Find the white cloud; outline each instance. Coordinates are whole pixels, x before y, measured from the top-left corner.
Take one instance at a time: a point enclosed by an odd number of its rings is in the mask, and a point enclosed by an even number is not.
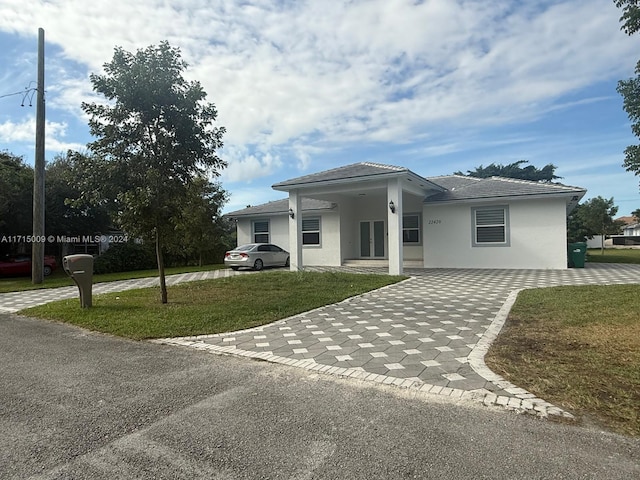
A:
[[[222,171],[221,177],[222,181],[233,182],[240,182],[249,183],[253,180],[271,175],[277,169],[283,165],[278,155],[274,155],[270,152],[266,152],[261,154],[250,154],[247,148],[233,147],[226,147],[221,154],[222,158],[228,163],[227,168]]]
[[[223,208],[223,213],[228,213],[233,211],[240,210],[250,205],[254,206],[262,204],[270,201],[279,200],[287,196],[281,192],[277,192],[272,190],[261,190],[253,188],[240,188],[234,190],[227,205]]]
[[[72,60],[92,72],[99,72],[117,44],[130,51],[167,39],[180,48],[191,67],[186,75],[200,81],[219,110],[219,123],[227,128],[225,154],[231,155],[224,177],[230,181],[247,181],[268,175],[288,162],[283,152],[293,155],[292,166],[307,169],[318,151],[340,145],[367,142],[408,142],[423,134],[451,128],[508,124],[537,118],[559,108],[555,102],[572,93],[572,102],[581,102],[580,89],[631,73],[638,46],[618,30],[619,10],[598,0],[515,2],[492,0],[459,1],[445,0],[380,0],[275,2],[260,0],[208,2],[204,0],[175,2],[118,0],[91,2],[80,0],[33,0],[27,9],[21,0],[0,0],[0,30],[35,36],[37,24],[45,28],[48,42],[60,47],[63,53],[51,60],[57,73],[49,88],[52,106],[82,117],[80,102],[91,97],[90,84],[82,68],[64,70],[65,61]],[[458,148],[449,142],[435,151]]]
[[[33,142],[35,149],[35,144],[36,122],[33,117],[18,123],[7,121],[0,123],[0,142],[5,143],[26,143]],[[67,135],[67,124],[55,122],[45,122],[45,150],[51,153],[65,153],[68,149],[79,150],[85,149],[84,145],[74,142],[67,142],[63,140]]]

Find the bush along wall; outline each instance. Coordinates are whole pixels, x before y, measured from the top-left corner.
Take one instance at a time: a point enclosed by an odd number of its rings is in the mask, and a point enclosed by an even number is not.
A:
[[[157,264],[153,246],[129,242],[111,246],[108,250],[95,259],[94,264],[94,273],[99,274],[138,270],[144,270],[156,268]]]

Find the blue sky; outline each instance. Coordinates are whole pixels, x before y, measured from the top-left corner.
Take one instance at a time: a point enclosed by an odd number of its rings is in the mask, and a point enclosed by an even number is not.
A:
[[[225,148],[219,153],[229,164],[219,179],[231,196],[225,212],[283,197],[269,187],[278,181],[355,162],[368,161],[404,166],[423,176],[443,175],[494,163],[510,163],[524,158],[539,167],[553,162],[563,183],[588,188],[587,197],[613,197],[623,216],[640,207],[639,178],[622,168],[624,147],[636,141],[616,90],[617,80],[630,77],[640,54],[639,36],[629,38],[619,30],[620,11],[608,0],[509,1],[505,0],[338,0],[281,1],[184,0],[178,3],[159,0],[0,0],[0,96],[26,90],[36,78],[37,31],[44,27],[46,44],[47,160],[70,148],[83,150],[90,139],[81,101],[96,101],[88,76],[111,60],[115,45],[131,51],[166,40],[179,48],[190,66],[185,75],[201,82],[219,112],[219,124],[226,127]],[[0,98],[0,148],[34,161],[35,107],[22,106],[22,94]]]

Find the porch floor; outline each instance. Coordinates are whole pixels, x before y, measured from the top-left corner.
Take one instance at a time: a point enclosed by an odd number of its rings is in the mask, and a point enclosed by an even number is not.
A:
[[[347,267],[373,267],[388,268],[389,264],[388,259],[345,259],[342,266]],[[403,260],[403,267],[408,268],[423,268],[423,260]]]

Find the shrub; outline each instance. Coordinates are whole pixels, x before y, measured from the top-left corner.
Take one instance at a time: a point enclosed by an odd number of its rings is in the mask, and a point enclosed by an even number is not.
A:
[[[128,271],[154,269],[157,265],[154,248],[148,245],[129,242],[111,246],[108,250],[95,259],[94,266],[94,273],[99,274]]]

